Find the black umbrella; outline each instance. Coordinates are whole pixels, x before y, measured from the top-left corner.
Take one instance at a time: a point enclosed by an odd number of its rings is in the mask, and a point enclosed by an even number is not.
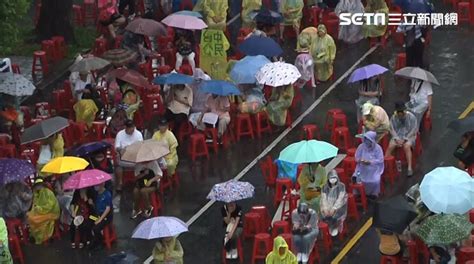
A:
[[[373,220],[374,226],[379,228],[401,234],[410,223],[416,218],[417,214],[414,208],[400,195],[397,196],[385,201],[376,203]]]
[[[284,20],[281,14],[277,12],[267,9],[262,9],[258,11],[252,11],[250,15],[250,17],[256,21],[258,23],[260,23],[268,25],[275,25],[280,23]]]
[[[456,131],[457,132],[463,132],[470,131],[474,130],[474,116],[470,116],[462,119],[458,119],[450,122],[448,126],[448,128],[450,128]]]
[[[83,157],[87,157],[94,153],[105,150],[106,149],[112,146],[108,143],[104,141],[95,141],[97,142],[92,142],[84,144],[80,146],[69,151],[69,154],[74,156]]]
[[[42,121],[36,124],[25,129],[25,130],[21,137],[21,144],[25,144],[36,141],[48,138],[49,137],[69,126],[68,119],[62,117],[56,116],[57,117],[50,118]]]

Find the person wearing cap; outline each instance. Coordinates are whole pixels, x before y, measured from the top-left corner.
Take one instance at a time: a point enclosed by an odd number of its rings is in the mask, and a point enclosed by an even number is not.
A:
[[[161,119],[158,124],[159,130],[153,134],[152,138],[159,141],[163,141],[167,143],[170,153],[165,156],[164,158],[166,162],[167,174],[170,178],[174,174],[179,161],[177,152],[178,142],[174,134],[168,128],[168,123],[166,119]]]
[[[312,45],[311,36],[303,31],[298,38],[298,46],[296,50],[298,53],[294,64],[302,76],[299,79],[294,85],[298,88],[302,88],[311,80],[311,87],[314,88],[316,87],[316,84],[314,72],[314,62],[311,54],[310,53],[310,49]]]
[[[321,194],[320,205],[320,209],[321,213],[322,221],[326,222],[329,226],[331,236],[335,236],[342,231],[344,221],[347,215],[347,196],[345,184],[341,182],[337,173],[334,169],[329,174],[327,183],[323,186]]]
[[[363,142],[358,147],[355,154],[356,167],[355,171],[355,175],[353,175],[353,181],[360,182],[364,184],[366,195],[373,197],[378,197],[380,190],[380,183],[382,174],[384,171],[384,158],[383,151],[381,147],[376,140],[376,132],[372,131],[369,131],[363,134]]]
[[[274,238],[273,245],[273,250],[267,255],[265,260],[265,264],[297,264],[298,262],[296,256],[290,251],[287,243],[283,237],[279,236],[278,236]]]
[[[391,127],[390,132],[392,137],[390,141],[389,145],[386,151],[385,156],[391,156],[395,148],[403,148],[407,162],[407,176],[413,176],[412,161],[412,149],[415,145],[418,128],[417,120],[414,114],[406,110],[405,103],[401,102],[397,102],[395,105],[395,111],[390,120]]]
[[[297,262],[308,263],[309,257],[316,241],[319,232],[318,225],[318,217],[317,212],[310,208],[303,202],[299,204],[297,209],[293,210],[291,217],[293,234],[293,239],[294,249],[297,253]]]
[[[358,123],[361,121],[362,117],[361,107],[368,102],[374,105],[379,105],[380,101],[379,98],[382,94],[379,76],[373,76],[373,77],[359,81],[360,85],[358,91],[359,97],[355,101],[357,108],[357,119]]]
[[[377,136],[377,142],[379,142],[383,136],[385,136],[390,130],[390,121],[388,116],[386,112],[382,107],[369,103],[365,103],[362,107],[362,113],[363,117],[362,119],[364,128],[363,132],[368,131],[372,131],[376,132]]]

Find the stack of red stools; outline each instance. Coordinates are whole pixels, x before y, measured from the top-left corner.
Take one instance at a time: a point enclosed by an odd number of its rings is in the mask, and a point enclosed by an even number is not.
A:
[[[35,78],[37,73],[41,72],[43,76],[47,75],[49,71],[48,64],[48,58],[46,54],[46,52],[41,50],[42,51],[35,51],[33,54],[32,70],[32,74],[33,78]]]

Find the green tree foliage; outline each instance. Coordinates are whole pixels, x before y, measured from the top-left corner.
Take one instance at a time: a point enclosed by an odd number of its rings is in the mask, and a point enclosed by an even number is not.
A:
[[[30,0],[1,0],[0,3],[0,49],[1,53],[9,53],[13,45],[18,41],[20,29],[17,21],[25,16],[27,12],[30,5]]]

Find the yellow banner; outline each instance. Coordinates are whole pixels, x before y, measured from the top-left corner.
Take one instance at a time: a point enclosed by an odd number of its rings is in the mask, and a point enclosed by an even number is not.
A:
[[[227,59],[227,50],[231,47],[225,35],[221,30],[208,29],[202,31],[201,35],[200,52],[200,68],[206,72],[214,79],[218,79],[222,80],[226,79]]]

